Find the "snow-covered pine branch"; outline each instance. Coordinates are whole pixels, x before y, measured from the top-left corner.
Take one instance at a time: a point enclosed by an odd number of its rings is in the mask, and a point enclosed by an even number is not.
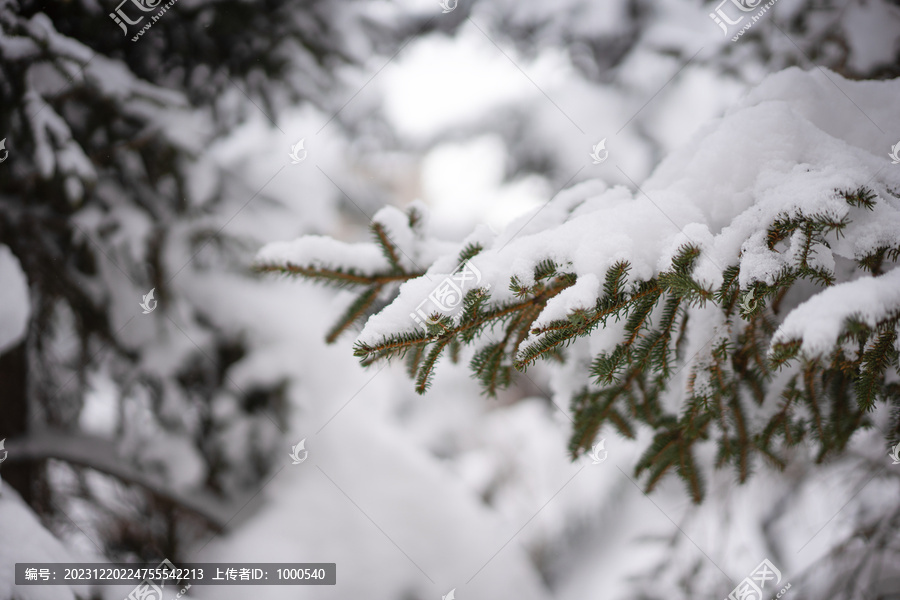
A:
[[[607,422],[629,436],[639,424],[652,429],[656,436],[635,469],[650,490],[668,473],[678,473],[698,503],[704,495],[702,468],[695,464],[695,443],[713,439],[718,449],[717,466],[731,464],[743,482],[749,475],[754,454],[783,468],[787,448],[805,441],[815,447],[819,459],[841,450],[877,401],[897,402],[897,333],[900,305],[895,263],[900,251],[900,172],[890,167],[888,131],[900,131],[900,117],[891,105],[900,90],[898,82],[850,82],[833,73],[807,72],[792,68],[768,78],[725,116],[707,125],[679,152],[667,158],[636,191],[592,181],[578,184],[495,235],[482,227],[432,261],[424,275],[401,284],[396,298],[369,318],[357,339],[356,354],[367,364],[382,358],[405,357],[421,394],[428,388],[438,358],[471,345],[471,367],[488,393],[494,393],[538,358],[579,361],[577,392],[570,400],[576,419],[569,449],[574,457],[589,446]],[[424,329],[411,317],[429,293],[456,268],[466,247],[480,250],[468,259],[479,276],[478,286],[458,291],[458,310],[435,315]],[[347,262],[337,254],[304,254],[301,264],[328,264],[330,270],[360,269],[359,257],[375,253],[374,245]],[[273,245],[259,255],[271,267],[292,262]],[[385,226],[388,237],[407,235],[397,220]],[[312,249],[311,242],[300,239],[290,247]],[[859,106],[851,111],[845,94]]]

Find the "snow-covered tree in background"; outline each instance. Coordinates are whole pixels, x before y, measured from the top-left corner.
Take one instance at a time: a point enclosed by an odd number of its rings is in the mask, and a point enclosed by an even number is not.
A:
[[[12,454],[2,471],[7,495],[17,492],[59,531],[74,529],[64,514],[80,514],[76,506],[90,505],[96,529],[88,529],[112,558],[178,556],[183,544],[204,527],[221,527],[233,513],[214,509],[243,490],[254,490],[269,470],[287,413],[283,381],[238,384],[232,367],[253,352],[252,344],[210,300],[201,298],[203,273],[221,273],[217,292],[227,296],[251,281],[243,255],[263,241],[252,240],[234,220],[252,199],[270,203],[261,183],[228,175],[209,151],[216,141],[246,121],[274,119],[290,105],[319,106],[325,115],[337,113],[342,67],[358,64],[369,55],[361,12],[350,2],[187,2],[160,18],[134,42],[139,25],[125,34],[109,15],[116,8],[87,1],[48,5],[7,0],[0,4],[0,127],[7,151],[0,181],[0,255],[4,293],[3,338],[0,345],[1,431]],[[292,215],[293,231],[312,230],[336,216],[335,206],[322,202],[317,216],[282,207]],[[120,483],[142,485],[117,491],[130,501],[115,505],[110,480],[89,481],[94,469],[116,476]],[[142,14],[130,3],[123,9],[135,19]]]
[[[897,3],[891,0],[842,3],[813,0],[779,0],[759,24],[745,32],[735,44],[731,39],[753,12],[725,35],[709,16],[720,2],[623,0],[542,2],[533,0],[462,1],[452,15],[458,28],[456,36],[477,47],[487,60],[500,46],[504,53],[497,61],[511,61],[533,80],[511,98],[466,119],[443,123],[421,136],[399,136],[398,146],[416,151],[494,133],[504,141],[507,178],[521,181],[537,174],[547,177],[554,191],[575,176],[575,181],[590,179],[587,172],[576,173],[578,157],[583,157],[583,147],[610,135],[607,148],[615,148],[631,178],[647,176],[663,156],[682,145],[683,139],[705,120],[722,113],[748,86],[756,85],[767,74],[792,66],[828,68],[850,79],[886,79],[898,76]],[[604,175],[609,183],[629,183],[623,175],[616,170]],[[441,60],[445,46],[437,45],[425,56],[432,61]],[[730,1],[725,8],[740,16]]]

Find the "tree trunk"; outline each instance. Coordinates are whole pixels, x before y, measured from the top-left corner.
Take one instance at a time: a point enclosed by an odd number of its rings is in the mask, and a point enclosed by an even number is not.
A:
[[[28,428],[27,371],[26,342],[24,341],[0,355],[0,418],[0,439],[8,438],[12,439],[26,434]],[[28,505],[33,503],[33,485],[36,465],[31,461],[7,461],[0,469],[4,483],[16,489]]]

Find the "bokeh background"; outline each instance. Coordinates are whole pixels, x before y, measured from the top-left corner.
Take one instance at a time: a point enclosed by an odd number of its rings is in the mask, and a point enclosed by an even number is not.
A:
[[[829,70],[849,79],[891,79],[899,74],[900,5],[895,1],[782,0],[735,43],[711,20],[716,3],[690,0],[461,0],[441,6],[436,0],[359,2],[348,0],[180,0],[132,42],[143,23],[122,30],[108,15],[120,7],[135,20],[141,8],[99,0],[57,2],[0,0],[0,132],[9,156],[0,166],[0,433],[9,455],[0,468],[0,599],[124,598],[128,587],[15,587],[12,565],[24,561],[336,562],[336,587],[193,587],[188,597],[425,600],[455,592],[457,598],[577,599],[723,597],[767,555],[788,571],[816,579],[815,564],[855,525],[848,510],[797,559],[776,549],[808,540],[856,490],[850,465],[838,462],[816,472],[822,484],[798,494],[791,484],[811,475],[800,471],[774,481],[763,471],[742,487],[723,475],[702,507],[693,505],[678,482],[666,481],[649,497],[627,477],[648,437],[631,442],[606,434],[607,461],[588,467],[565,454],[571,419],[556,397],[568,393],[566,373],[538,363],[496,399],[485,399],[464,365],[443,364],[428,395],[418,396],[401,364],[362,368],[352,354],[352,331],[325,345],[326,332],[353,296],[253,271],[254,255],[265,244],[311,234],[363,241],[373,214],[384,205],[426,204],[440,236],[456,241],[481,224],[498,230],[570,186],[593,179],[631,188],[767,76],[789,67]],[[871,599],[897,597],[897,565],[867,579]],[[591,148],[603,139],[613,161],[593,165]],[[309,455],[301,465],[291,465],[290,449],[303,439]],[[302,139],[305,158],[295,165],[288,153]],[[152,288],[156,307],[146,314],[140,303]],[[708,568],[709,554],[729,572]],[[747,539],[739,553],[726,539]]]

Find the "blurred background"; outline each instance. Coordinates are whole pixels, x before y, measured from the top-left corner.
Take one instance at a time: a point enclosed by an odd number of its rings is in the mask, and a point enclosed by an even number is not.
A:
[[[764,556],[720,557],[734,572],[700,568],[725,537],[744,535],[764,548],[785,531],[773,525],[790,506],[815,511],[817,499],[792,497],[788,478],[776,486],[761,476],[694,506],[677,482],[666,482],[649,498],[626,477],[647,437],[631,442],[607,435],[608,460],[584,471],[565,454],[571,419],[553,397],[566,387],[566,374],[539,364],[496,399],[485,399],[463,365],[443,365],[429,394],[419,397],[400,364],[363,369],[352,356],[352,331],[326,346],[324,336],[353,296],[253,272],[253,258],[262,244],[314,234],[350,241],[366,240],[372,215],[385,204],[404,208],[417,199],[432,208],[432,224],[447,240],[459,240],[480,223],[497,230],[569,186],[592,179],[632,187],[769,74],[791,66],[830,69],[852,80],[897,77],[900,6],[896,0],[783,0],[735,42],[711,17],[717,3],[691,0],[424,0],[359,2],[350,0],[178,0],[169,7],[158,1],[73,0],[54,2],[0,0],[0,131],[7,157],[0,164],[0,435],[8,455],[0,467],[0,599],[125,598],[129,588],[15,587],[12,565],[25,561],[336,562],[337,586],[193,587],[189,597],[439,599],[454,589],[457,598],[688,598],[725,596]],[[600,141],[617,162],[594,163],[589,153]],[[725,514],[735,528],[703,527],[708,516]],[[288,455],[301,440],[309,458],[297,466]]]

